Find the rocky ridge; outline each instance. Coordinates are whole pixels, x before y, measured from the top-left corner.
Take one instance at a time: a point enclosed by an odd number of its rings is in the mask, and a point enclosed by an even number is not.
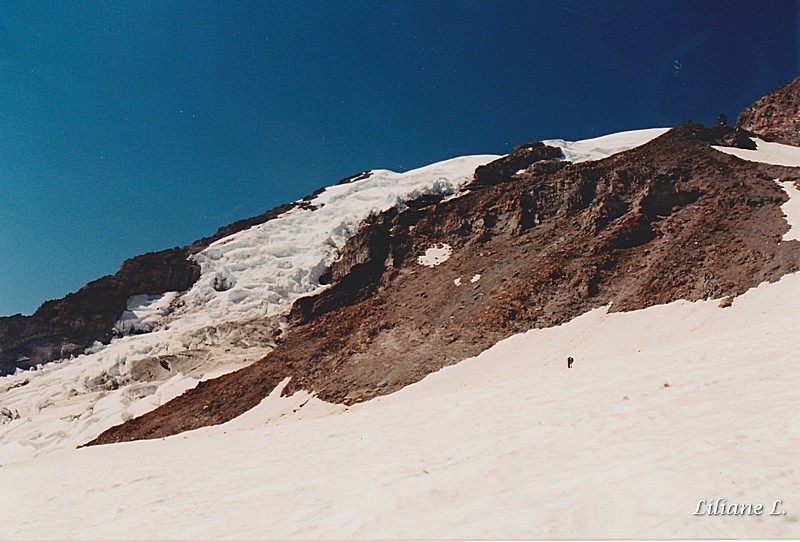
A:
[[[780,241],[788,226],[779,207],[788,199],[774,179],[798,182],[798,169],[743,161],[710,148],[734,131],[726,127],[707,128],[687,122],[645,145],[600,161],[577,164],[561,163],[545,145],[521,145],[512,154],[484,167],[466,195],[446,201],[428,198],[371,218],[346,245],[342,257],[330,270],[331,287],[319,295],[298,300],[293,307],[286,339],[259,362],[214,380],[207,381],[156,410],[103,433],[92,444],[160,437],[229,420],[255,406],[286,377],[292,377],[283,394],[309,389],[324,400],[352,403],[395,391],[448,364],[476,354],[507,336],[536,327],[561,324],[588,310],[612,303],[612,311],[632,310],[679,299],[732,298],[763,281],[772,281],[799,268],[800,243]],[[434,267],[421,266],[417,260],[431,246],[451,246],[451,258]]]
[[[788,83],[764,96],[742,112],[737,121],[736,128],[758,137],[766,141],[800,146],[800,75]]]

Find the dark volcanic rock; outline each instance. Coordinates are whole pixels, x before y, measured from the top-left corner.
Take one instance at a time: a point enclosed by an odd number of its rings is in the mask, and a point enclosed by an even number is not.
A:
[[[554,161],[565,158],[560,148],[549,146],[541,142],[534,142],[516,146],[510,154],[485,165],[478,167],[475,172],[473,182],[467,187],[472,189],[485,187],[513,180],[516,173],[527,169],[537,162],[548,161],[550,165],[545,167],[543,172],[550,172],[561,167],[554,165]]]
[[[711,143],[724,146],[728,146],[754,150],[757,148],[755,141],[751,139],[751,135],[740,127],[733,128],[728,126],[726,115],[720,114],[715,125],[709,130],[707,140]]]
[[[752,150],[756,150],[757,146],[754,140],[749,136],[747,132],[738,127],[723,136],[720,143],[724,145],[729,146]]]
[[[378,216],[347,243],[342,261],[330,272],[331,289],[297,304],[286,340],[264,359],[237,372],[205,383],[154,411],[103,433],[93,444],[161,437],[201,426],[222,423],[255,406],[287,376],[292,378],[283,393],[309,389],[325,400],[353,403],[400,389],[435,370],[475,354],[516,332],[563,323],[586,311],[613,302],[612,311],[631,310],[672,301],[735,296],[764,281],[772,281],[799,268],[800,243],[780,241],[788,226],[779,206],[788,199],[774,179],[798,181],[799,169],[747,162],[711,149],[712,131],[689,122],[640,147],[600,161],[569,165],[557,171],[533,176],[517,175],[525,161],[496,163],[481,175],[493,179],[460,198]],[[431,269],[416,262],[428,247],[446,242],[454,250],[447,261]]]
[[[747,132],[768,141],[800,146],[800,75],[790,82],[764,96],[746,109],[738,118],[736,128]]]

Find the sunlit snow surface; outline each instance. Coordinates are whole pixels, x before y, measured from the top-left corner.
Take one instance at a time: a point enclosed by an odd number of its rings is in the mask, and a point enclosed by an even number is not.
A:
[[[673,303],[630,313],[608,314],[600,308],[561,326],[511,337],[475,358],[444,369],[399,392],[352,407],[325,404],[303,393],[280,399],[276,391],[259,406],[230,423],[160,440],[55,452],[0,468],[0,509],[9,510],[2,523],[3,538],[154,539],[287,539],[794,538],[800,536],[800,466],[796,461],[800,432],[800,379],[796,355],[796,316],[800,311],[800,275],[795,274],[737,297],[732,307],[719,309],[717,301]],[[784,516],[693,516],[698,502],[723,497],[734,503],[783,503]],[[566,369],[566,356],[575,357],[574,369]]]
[[[574,142],[559,139],[543,140],[545,144],[561,148],[566,160],[576,163],[593,160],[598,160],[609,156],[641,145],[667,132],[670,128],[655,128],[622,132]]]
[[[770,142],[766,142],[758,138],[754,138],[757,149],[755,150],[721,146],[713,146],[713,148],[724,153],[736,156],[742,159],[757,162],[794,167],[800,167],[800,148],[794,146]]]

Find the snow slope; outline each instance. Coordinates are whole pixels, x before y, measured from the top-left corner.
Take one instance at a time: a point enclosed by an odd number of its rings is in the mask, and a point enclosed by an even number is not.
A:
[[[561,148],[566,160],[576,163],[593,160],[598,160],[612,155],[644,144],[667,132],[670,128],[656,128],[622,132],[573,142],[560,139],[544,140],[543,143]]]
[[[298,297],[320,291],[319,277],[364,218],[424,194],[450,194],[457,197],[460,187],[471,179],[474,168],[499,157],[492,154],[454,158],[404,173],[374,169],[368,178],[346,184],[329,187],[309,202],[316,209],[296,208],[273,220],[215,242],[197,256],[202,276],[188,292],[133,297],[115,328],[121,333],[148,332],[116,339],[108,345],[97,345],[76,359],[48,364],[37,371],[20,372],[0,379],[0,406],[20,413],[20,418],[0,425],[0,465],[22,460],[60,448],[71,448],[94,438],[107,428],[156,408],[203,380],[231,371],[265,356],[270,346],[248,347],[251,335],[272,333],[268,326],[280,326],[280,317]],[[610,135],[583,142],[559,142],[575,152],[569,155],[574,160],[597,159],[644,143],[664,130],[647,130]],[[192,370],[161,371],[145,379],[133,377],[146,365],[159,357],[185,353],[192,354]]]
[[[23,417],[0,427],[0,510],[8,511],[0,525],[0,539],[58,539],[500,538],[800,538],[800,466],[795,458],[800,440],[800,374],[796,366],[796,316],[800,311],[800,273],[740,295],[729,308],[720,308],[717,301],[679,302],[624,314],[597,309],[559,327],[516,335],[477,356],[440,371],[396,393],[351,407],[326,404],[304,393],[281,399],[278,389],[253,410],[226,424],[158,440],[79,449],[71,448],[127,416],[138,415],[197,382],[197,377],[179,374],[164,383],[132,383],[116,390],[97,390],[104,381],[126,371],[136,358],[181,347],[187,322],[212,320],[198,300],[186,299],[182,309],[168,309],[177,299],[133,298],[123,326],[155,326],[150,334],[123,337],[89,355],[0,379],[2,404],[18,409]],[[240,287],[259,282],[252,269],[234,265],[249,257],[280,252],[259,226],[216,244],[204,264],[204,281],[222,271]],[[760,516],[695,516],[699,501],[721,498],[733,503],[763,504],[767,510]],[[223,295],[213,307],[270,312],[277,305]],[[314,204],[333,205],[340,190],[346,210],[355,207],[350,199],[368,188],[342,186],[327,190]],[[791,224],[800,224],[794,191],[786,187],[791,199],[784,209]],[[298,264],[299,282],[314,275],[312,258]],[[575,357],[574,369],[566,369],[566,356]],[[780,515],[767,515],[778,499]]]
[[[472,359],[444,369],[392,395],[351,407],[325,404],[304,394],[279,399],[277,390],[258,407],[230,423],[164,439],[75,450],[64,450],[0,468],[0,510],[21,510],[3,517],[3,538],[48,539],[219,539],[687,538],[779,538],[800,536],[800,466],[795,459],[800,438],[800,379],[795,352],[796,315],[800,312],[800,275],[795,274],[737,297],[731,308],[719,308],[716,301],[674,303],[629,313],[609,314],[598,308],[562,326],[514,336]],[[719,498],[735,503],[762,503],[769,510],[778,499],[783,516],[693,516],[699,501]],[[573,370],[565,368],[568,354],[576,359]]]
[[[733,155],[745,160],[785,166],[796,167],[800,166],[800,149],[794,146],[764,141],[758,138],[754,138],[756,145],[756,150],[735,148],[736,147],[712,146],[714,149],[727,154]]]

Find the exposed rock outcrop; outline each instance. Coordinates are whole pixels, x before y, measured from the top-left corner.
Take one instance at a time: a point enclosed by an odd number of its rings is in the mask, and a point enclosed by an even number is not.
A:
[[[547,145],[541,142],[534,142],[516,146],[509,155],[477,168],[475,172],[473,182],[467,186],[471,189],[482,188],[513,180],[517,174],[528,173],[551,173],[567,165],[567,163],[558,161],[564,158],[563,152],[560,148]]]
[[[767,141],[800,146],[800,75],[788,83],[764,96],[746,109],[739,117],[735,127]]]

